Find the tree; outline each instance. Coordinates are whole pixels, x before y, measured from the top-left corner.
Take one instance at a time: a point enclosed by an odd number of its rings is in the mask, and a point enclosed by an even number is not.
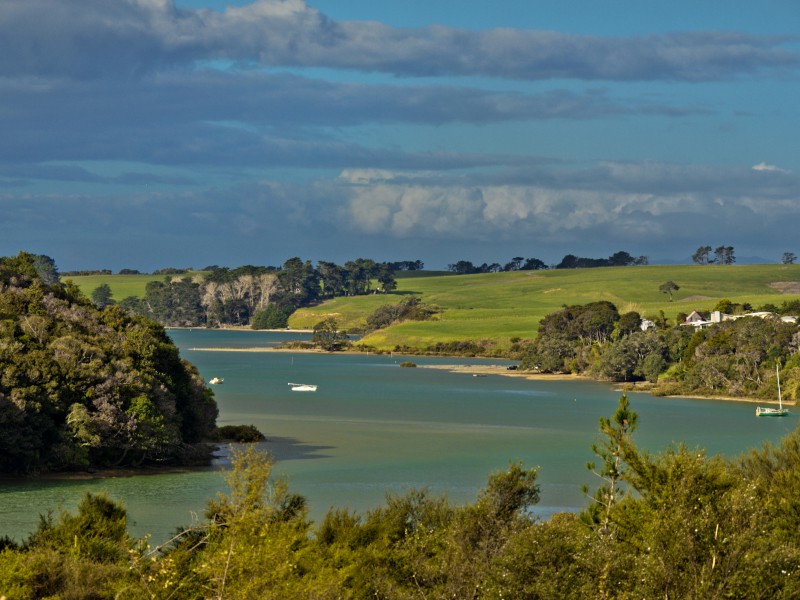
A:
[[[91,301],[100,309],[101,309],[116,303],[112,298],[112,292],[110,286],[106,282],[96,287],[91,293]]]
[[[268,305],[265,309],[260,310],[255,313],[251,322],[251,329],[282,329],[287,327],[288,323],[288,319],[294,311],[294,307],[289,304],[277,304],[273,303]]]
[[[714,263],[724,265],[729,265],[735,262],[734,252],[734,248],[731,246],[719,246],[714,251],[716,257]]]
[[[797,258],[796,254],[792,252],[784,252],[782,259],[782,264],[795,264],[795,262]]]
[[[627,396],[624,392],[619,400],[617,409],[612,418],[601,417],[599,421],[599,429],[603,439],[592,447],[593,452],[601,459],[601,465],[598,470],[593,462],[587,464],[588,469],[602,479],[603,483],[593,496],[594,503],[587,510],[585,517],[588,521],[598,526],[601,533],[611,533],[610,527],[611,513],[615,503],[621,494],[620,485],[625,476],[625,455],[631,448],[631,435],[636,428],[638,415],[630,409]],[[588,493],[588,486],[584,486],[584,493]]]
[[[624,251],[618,251],[609,257],[608,262],[610,266],[628,266],[636,263],[635,262],[638,260],[631,256],[628,252]]]
[[[385,264],[381,264],[377,266],[377,278],[379,285],[379,289],[385,294],[396,290],[397,286],[397,282],[391,269]]]
[[[528,258],[525,262],[520,268],[522,270],[543,270],[548,269],[548,266],[541,260],[537,258]]]
[[[665,282],[659,286],[659,291],[669,295],[669,301],[672,302],[673,300],[673,293],[680,289],[677,284],[670,280],[670,281]]]
[[[59,274],[54,259],[46,255],[33,255],[34,266],[39,277],[45,285],[53,285],[59,283]]]
[[[512,260],[505,264],[502,268],[503,271],[511,271],[520,270],[522,263],[524,259],[523,257],[513,257]]]
[[[338,324],[335,318],[328,318],[314,325],[313,329],[312,342],[320,346],[323,350],[330,351],[334,351],[342,349],[348,341],[346,332],[338,330]]]
[[[459,274],[471,274],[476,272],[476,268],[472,262],[463,260],[457,262],[452,264],[448,264],[447,270],[454,273]]]
[[[711,246],[700,246],[691,257],[694,263],[706,265],[711,263],[711,259],[710,257],[712,250]]]
[[[617,324],[617,330],[620,335],[627,335],[641,330],[640,328],[642,320],[641,315],[635,311],[631,311],[621,315]]]
[[[319,275],[309,261],[303,262],[299,257],[294,257],[286,260],[278,275],[279,281],[288,294],[291,294],[296,300],[297,304],[302,304],[316,299],[319,294],[320,289],[319,284]]]

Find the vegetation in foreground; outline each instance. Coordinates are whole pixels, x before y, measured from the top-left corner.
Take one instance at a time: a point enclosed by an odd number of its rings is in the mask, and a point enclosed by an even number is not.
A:
[[[709,598],[797,598],[800,589],[800,432],[789,434],[778,447],[768,446],[735,460],[707,456],[702,450],[673,446],[656,455],[640,452],[633,440],[637,419],[624,394],[614,415],[600,420],[600,435],[594,447],[598,463],[590,466],[601,481],[583,514],[558,514],[543,522],[531,516],[530,508],[538,501],[537,469],[517,464],[491,476],[475,502],[461,507],[421,490],[388,497],[384,505],[363,515],[341,508],[331,509],[319,525],[308,521],[304,498],[290,492],[285,481],[271,479],[271,462],[251,446],[236,454],[228,479],[229,492],[209,502],[202,526],[179,531],[169,543],[153,548],[146,539],[131,539],[126,532],[124,507],[104,496],[86,495],[75,514],[45,515],[38,529],[20,547],[6,539],[0,552],[0,590],[11,600],[41,598],[191,599],[200,598],[460,599]]]

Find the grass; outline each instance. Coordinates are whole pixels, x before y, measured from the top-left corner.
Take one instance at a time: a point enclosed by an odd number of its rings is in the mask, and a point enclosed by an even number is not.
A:
[[[108,284],[112,292],[112,297],[116,302],[130,296],[144,298],[147,283],[154,281],[164,281],[166,275],[157,275],[141,274],[125,275],[113,274],[111,275],[96,275],[63,277],[64,280],[72,280],[87,297],[91,297],[92,291],[102,284]],[[195,271],[182,275],[172,275],[168,277],[203,276],[206,271]]]
[[[456,276],[451,274],[424,272],[404,272],[397,277],[398,289],[394,294],[336,298],[314,307],[299,309],[290,319],[290,327],[297,329],[311,328],[325,318],[334,317],[343,329],[364,328],[367,316],[382,304],[396,303],[409,295],[419,296],[423,302],[441,307],[443,311],[435,320],[424,322],[406,322],[364,337],[364,343],[383,349],[391,349],[398,345],[426,346],[441,342],[468,340],[493,340],[502,347],[510,345],[511,338],[531,338],[535,336],[539,321],[545,316],[563,306],[605,300],[613,302],[621,313],[634,310],[646,317],[655,317],[661,310],[672,323],[679,312],[689,313],[693,310],[709,310],[723,297],[737,303],[748,303],[756,308],[768,303],[779,305],[784,301],[800,299],[800,294],[785,294],[769,285],[778,282],[800,282],[800,265],[743,265],[721,266],[678,265],[511,272]],[[128,296],[144,297],[146,283],[165,279],[163,275],[96,275],[70,278],[88,295],[101,283],[108,283],[117,302]],[[680,286],[672,301],[657,288],[670,279]]]
[[[800,294],[784,294],[768,285],[775,282],[800,282],[800,265],[747,265],[717,266],[679,265],[512,272],[474,275],[399,278],[397,294],[339,299],[296,312],[290,320],[290,326],[308,328],[324,318],[334,316],[343,328],[362,328],[367,315],[381,304],[399,302],[404,295],[412,294],[444,309],[437,320],[425,322],[406,322],[366,336],[363,341],[378,348],[390,349],[399,344],[425,346],[439,342],[489,339],[506,348],[512,338],[531,338],[535,336],[539,320],[562,306],[604,300],[612,301],[621,312],[635,310],[645,317],[655,317],[661,310],[672,323],[679,312],[689,313],[693,310],[709,310],[723,297],[737,303],[750,303],[755,308],[768,303],[779,305],[784,301],[800,298]],[[673,302],[657,288],[669,279],[681,287],[673,296]]]

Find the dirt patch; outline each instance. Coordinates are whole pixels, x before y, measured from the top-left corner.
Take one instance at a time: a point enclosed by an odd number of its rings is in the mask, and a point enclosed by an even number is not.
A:
[[[767,285],[771,288],[779,291],[783,294],[800,294],[800,282],[796,281],[792,281],[788,282],[772,282]]]

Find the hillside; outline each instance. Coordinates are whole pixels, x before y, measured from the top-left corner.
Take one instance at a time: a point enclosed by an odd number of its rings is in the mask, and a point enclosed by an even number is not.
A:
[[[217,414],[216,402],[195,368],[184,360],[161,326],[143,317],[130,316],[116,306],[100,311],[72,285],[44,285],[36,275],[31,256],[22,252],[17,258],[0,258],[0,472],[22,474],[91,468],[139,466],[145,464],[185,464],[210,461],[210,449],[203,443],[213,431]]]
[[[759,307],[769,303],[777,305],[800,298],[800,265],[750,265],[716,266],[681,265],[677,266],[650,266],[507,272],[473,275],[398,278],[398,288],[395,294],[337,298],[314,307],[299,309],[288,321],[293,328],[309,328],[323,319],[333,317],[345,329],[361,329],[367,316],[380,305],[398,302],[409,295],[418,296],[423,302],[444,308],[436,320],[424,322],[405,322],[366,336],[363,343],[379,348],[390,349],[398,345],[425,346],[439,342],[490,339],[507,348],[513,338],[534,338],[540,319],[563,306],[608,299],[622,312],[634,310],[646,317],[658,316],[660,310],[673,324],[677,314],[710,309],[722,298]],[[680,287],[672,301],[658,287],[666,281],[673,281]]]
[[[608,299],[622,312],[634,310],[646,317],[657,317],[661,311],[674,324],[676,315],[694,310],[709,310],[722,298],[759,307],[769,303],[776,304],[800,298],[800,265],[713,265],[641,266],[504,272],[487,274],[463,275],[422,271],[397,273],[397,289],[393,294],[339,297],[312,307],[301,308],[290,317],[289,324],[293,329],[309,329],[322,320],[333,317],[343,329],[363,330],[368,315],[381,305],[398,303],[404,298],[414,296],[443,310],[435,320],[424,322],[405,322],[366,336],[363,343],[382,349],[391,349],[397,346],[423,347],[441,342],[468,340],[492,340],[501,348],[510,347],[512,338],[534,338],[540,319],[563,306]],[[144,298],[146,284],[151,281],[164,281],[164,275],[94,275],[69,278],[87,295],[100,284],[108,284],[116,301],[129,296]],[[672,301],[658,287],[666,281],[674,281],[679,287]],[[192,272],[191,277],[201,276],[204,272]]]

